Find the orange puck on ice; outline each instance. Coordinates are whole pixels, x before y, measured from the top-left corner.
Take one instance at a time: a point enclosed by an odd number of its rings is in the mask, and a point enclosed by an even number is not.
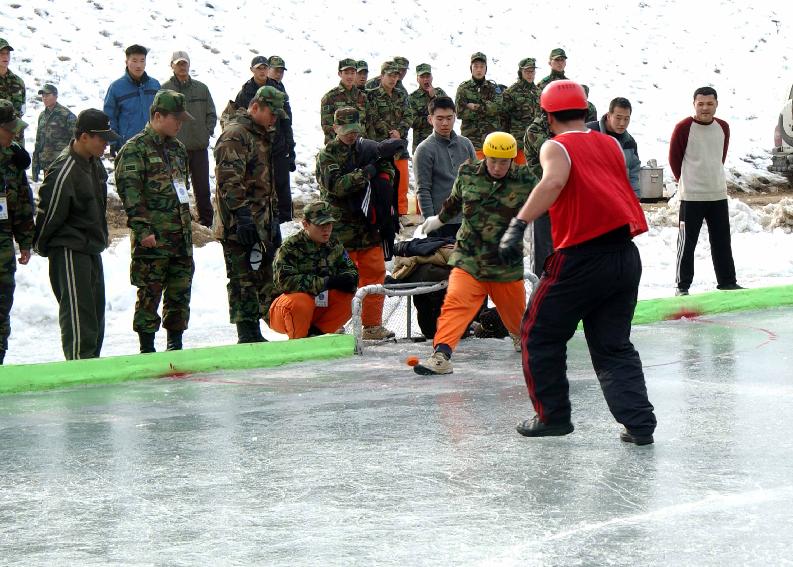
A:
[[[419,364],[419,358],[416,356],[408,356],[406,360],[406,364],[409,366],[415,366]]]

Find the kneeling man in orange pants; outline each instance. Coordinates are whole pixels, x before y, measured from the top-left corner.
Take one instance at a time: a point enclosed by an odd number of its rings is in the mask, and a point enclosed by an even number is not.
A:
[[[281,293],[272,304],[270,310],[270,327],[275,331],[286,334],[292,339],[336,332],[351,316],[351,304],[358,281],[357,269],[342,245],[332,234],[334,218],[328,204],[323,201],[315,201],[304,208],[303,230],[285,240],[278,251],[273,264],[274,282],[277,291]]]

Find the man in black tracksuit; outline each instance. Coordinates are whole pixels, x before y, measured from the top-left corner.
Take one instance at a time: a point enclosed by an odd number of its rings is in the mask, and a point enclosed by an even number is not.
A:
[[[296,168],[295,161],[296,157],[292,121],[292,112],[287,96],[283,106],[288,117],[278,119],[276,123],[276,130],[273,142],[272,151],[273,173],[278,200],[278,215],[280,223],[292,220],[292,202],[290,182],[290,172],[294,172]],[[270,56],[269,61],[268,78],[265,84],[271,86],[286,94],[282,80],[285,69],[285,61],[280,56]]]
[[[101,252],[108,247],[108,229],[106,220],[107,174],[101,160],[109,142],[118,139],[118,135],[111,130],[108,116],[99,110],[89,109],[79,113],[73,139],[49,167],[39,192],[39,201],[36,212],[36,229],[33,248],[40,255],[49,258],[49,272],[52,289],[59,304],[59,319],[64,354],[67,360],[99,357],[104,335],[105,292]]]

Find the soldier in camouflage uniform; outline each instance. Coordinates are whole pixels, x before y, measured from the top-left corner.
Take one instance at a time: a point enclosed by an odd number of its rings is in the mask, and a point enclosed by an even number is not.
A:
[[[384,256],[379,232],[367,226],[367,220],[355,202],[366,191],[370,180],[376,176],[392,182],[395,173],[393,163],[388,160],[378,160],[373,163],[360,164],[356,142],[364,130],[359,121],[359,112],[354,108],[344,108],[336,111],[334,118],[336,137],[321,150],[316,159],[316,177],[319,184],[321,198],[330,204],[332,217],[338,219],[334,226],[334,232],[345,248],[358,269],[360,286],[384,283],[386,273]],[[390,338],[395,334],[382,326],[383,295],[370,294],[364,299],[362,311],[363,338],[369,340]]]
[[[288,238],[279,249],[273,265],[275,286],[281,294],[272,304],[270,311],[270,326],[278,332],[287,334],[291,339],[336,332],[350,319],[352,299],[359,279],[357,269],[342,245],[332,234],[333,224],[337,219],[332,215],[329,204],[323,201],[315,201],[304,208],[303,230]]]
[[[567,57],[563,48],[555,48],[550,52],[549,61],[549,65],[551,68],[551,73],[542,79],[537,86],[541,92],[550,82],[567,79],[564,73]]]
[[[367,92],[369,100],[369,119],[367,137],[373,140],[380,141],[388,139],[406,139],[411,123],[410,109],[407,95],[395,88],[400,72],[399,67],[390,61],[384,68],[380,86]],[[408,201],[407,197],[409,177],[408,160],[409,156],[406,150],[397,154],[394,159],[395,165],[399,172],[398,193],[398,215],[406,215],[408,211]]]
[[[430,64],[423,63],[416,66],[417,81],[420,87],[409,95],[409,103],[411,114],[413,133],[412,149],[414,154],[419,143],[432,134],[433,128],[428,119],[428,103],[436,97],[442,96],[444,97],[448,96],[441,88],[432,86],[433,77]]]
[[[397,56],[390,60],[382,63],[380,75],[366,82],[365,90],[368,91],[373,90],[381,86],[382,77],[387,66],[395,65],[399,71],[399,76],[395,88],[398,92],[403,93],[406,97],[409,96],[407,90],[403,84],[403,80],[406,75],[409,68],[409,60],[401,56]]]
[[[356,62],[356,87],[360,90],[365,91],[365,87],[368,77],[369,71],[367,62],[364,60],[360,60]]]
[[[11,52],[15,49],[4,39],[0,37],[0,98],[11,102],[15,111],[20,116],[24,115],[25,111],[26,93],[24,81],[9,69],[9,65],[11,57]],[[17,142],[24,147],[24,139],[22,131],[20,131],[17,138]]]
[[[2,364],[8,347],[8,338],[10,334],[10,312],[13,302],[16,265],[14,239],[20,248],[19,264],[28,264],[34,232],[33,213],[33,199],[25,171],[30,164],[30,157],[23,147],[14,142],[14,138],[20,134],[27,124],[18,118],[13,104],[9,100],[0,99],[0,364]]]
[[[487,67],[487,56],[479,51],[471,55],[470,64],[472,78],[460,84],[457,90],[455,100],[458,116],[461,120],[461,134],[472,142],[477,153],[478,159],[483,159],[482,149],[484,140],[488,134],[501,128],[501,114],[502,92],[501,87],[496,83],[485,78]]]
[[[76,117],[69,109],[57,102],[58,94],[57,88],[51,84],[45,84],[39,92],[46,109],[39,114],[35,147],[32,158],[32,177],[34,181],[38,181],[40,172],[45,171],[54,160],[69,143],[73,135],[76,122]]]
[[[194,119],[185,109],[187,100],[183,94],[170,90],[161,90],[156,94],[150,110],[150,119],[143,131],[132,137],[120,150],[115,160],[115,175],[116,187],[127,215],[132,247],[132,259],[130,269],[131,284],[138,288],[132,328],[139,334],[141,353],[155,352],[154,339],[161,322],[167,333],[167,350],[178,350],[182,349],[182,336],[189,323],[191,286],[194,269],[191,218],[189,206],[188,156],[185,147],[176,137],[183,121]],[[161,298],[163,302],[162,319],[157,313]]]
[[[553,137],[548,121],[547,114],[542,110],[526,130],[524,138],[524,153],[527,165],[537,179],[541,179],[543,174],[539,158],[540,149],[544,142]],[[535,220],[532,224],[533,244],[532,272],[539,277],[542,273],[546,258],[553,253],[553,246],[550,219],[550,215],[546,212]]]
[[[215,212],[214,233],[222,244],[227,274],[229,281],[227,286],[230,317],[230,322],[236,325],[239,343],[263,342],[259,321],[263,315],[269,316],[269,309],[273,296],[272,260],[280,243],[280,229],[278,223],[278,203],[273,174],[271,137],[277,119],[287,117],[284,107],[286,95],[270,85],[259,89],[246,109],[239,109],[226,126],[215,146],[216,176]]]
[[[355,86],[357,78],[357,61],[348,58],[340,61],[338,65],[339,85],[326,93],[321,99],[321,125],[324,135],[324,145],[335,139],[333,120],[335,111],[341,108],[350,107],[357,109],[359,114],[361,124],[365,126],[368,122],[368,101],[365,92]]]
[[[520,323],[526,303],[523,281],[523,258],[504,264],[499,257],[499,241],[515,213],[519,211],[538,180],[526,166],[516,166],[513,162],[517,152],[517,143],[513,136],[504,132],[492,132],[484,141],[485,160],[462,164],[450,195],[438,215],[429,217],[422,226],[425,234],[435,231],[462,211],[462,225],[458,232],[454,251],[448,262],[453,267],[434,339],[434,354],[413,369],[418,374],[451,374],[453,370],[450,358],[464,331],[488,296],[492,299],[518,350],[519,344]]]
[[[526,163],[525,155],[523,151],[523,140],[526,130],[540,112],[539,100],[541,91],[534,83],[536,67],[535,58],[525,58],[519,62],[518,80],[505,91],[503,97],[503,113],[505,130],[511,133],[518,143],[518,153],[516,159],[516,164],[521,165]]]

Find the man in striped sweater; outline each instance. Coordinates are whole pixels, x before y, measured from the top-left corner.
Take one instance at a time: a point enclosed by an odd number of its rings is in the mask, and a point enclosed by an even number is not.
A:
[[[36,212],[36,229],[34,239],[34,250],[40,255],[49,258],[49,272],[52,289],[59,304],[59,319],[64,355],[67,360],[99,357],[103,340],[105,304],[104,281],[101,253],[108,247],[108,229],[106,220],[107,174],[101,160],[109,142],[117,140],[119,136],[111,130],[109,117],[101,111],[89,108],[78,115],[72,141],[53,162],[48,169],[39,192],[39,201]]]
[[[686,118],[677,124],[673,132],[669,152],[669,163],[678,185],[680,203],[676,279],[676,295],[688,295],[694,274],[694,254],[700,230],[704,219],[708,226],[711,254],[717,279],[717,288],[721,290],[743,289],[736,281],[736,273],[732,254],[726,179],[723,165],[728,151],[730,132],[728,124],[714,116],[718,106],[717,93],[712,87],[701,87],[695,91],[693,100],[694,116]]]

